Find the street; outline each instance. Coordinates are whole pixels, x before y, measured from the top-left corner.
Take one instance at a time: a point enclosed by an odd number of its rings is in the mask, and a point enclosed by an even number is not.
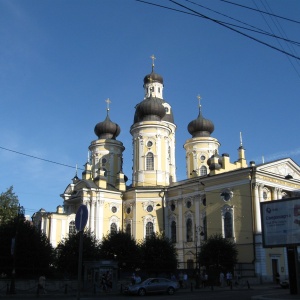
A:
[[[273,285],[262,285],[258,286],[254,286],[249,289],[245,287],[241,288],[235,288],[231,289],[227,287],[223,288],[215,287],[212,291],[210,287],[202,289],[192,290],[188,289],[180,290],[171,296],[163,294],[155,295],[146,295],[144,298],[148,300],[188,300],[196,300],[203,299],[207,300],[226,299],[236,300],[265,299],[271,300],[272,299],[285,299],[293,300],[299,299],[299,295],[290,295],[289,290],[287,289],[282,289]],[[35,294],[28,294],[4,295],[0,295],[0,299],[53,299],[58,300],[77,299],[76,293],[66,295],[62,294],[53,294],[49,293],[47,294],[42,294],[38,296]],[[138,299],[143,298],[138,296],[125,295],[118,293],[100,293],[96,295],[83,293],[80,298],[80,300],[94,300],[98,299],[123,300],[131,300],[134,298]],[[258,296],[266,296],[264,298]]]

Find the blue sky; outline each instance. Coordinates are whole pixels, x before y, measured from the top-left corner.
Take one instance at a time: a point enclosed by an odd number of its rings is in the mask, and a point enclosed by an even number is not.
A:
[[[299,118],[300,61],[226,28],[210,20],[132,0],[0,0],[0,101],[1,105],[0,132],[0,191],[4,192],[11,184],[29,216],[41,208],[52,211],[63,202],[60,196],[75,175],[75,165],[82,169],[87,159],[88,146],[95,139],[94,126],[106,117],[106,99],[111,98],[110,118],[121,126],[121,133],[118,138],[126,148],[124,155],[124,172],[131,182],[132,154],[132,142],[129,130],[133,122],[134,108],[143,98],[143,77],[151,72],[151,54],[156,55],[155,71],[164,77],[164,99],[172,106],[177,127],[176,136],[177,180],[186,179],[185,153],[182,145],[190,136],[187,130],[187,124],[198,116],[197,94],[201,94],[203,115],[214,122],[215,130],[212,135],[221,143],[220,153],[229,153],[233,163],[237,158],[240,132],[242,132],[247,161],[266,162],[290,156],[296,163],[300,164]],[[238,25],[235,19],[280,36],[286,35],[288,39],[300,42],[300,24],[276,18],[279,23],[273,23],[271,18],[267,15],[219,0],[196,0],[192,1],[176,0],[181,3],[211,18]],[[294,20],[300,21],[300,2],[296,0],[233,1],[231,2],[262,10]],[[241,30],[264,42],[300,57],[299,46],[284,43],[264,35]],[[167,0],[149,0],[147,1],[181,10],[185,9]],[[55,164],[16,153],[17,152],[59,163]]]

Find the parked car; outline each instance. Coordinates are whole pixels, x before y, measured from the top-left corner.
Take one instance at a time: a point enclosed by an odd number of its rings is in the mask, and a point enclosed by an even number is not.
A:
[[[147,294],[154,293],[166,293],[170,295],[172,295],[179,289],[179,285],[178,282],[169,280],[170,279],[162,278],[149,278],[140,283],[126,286],[124,290],[124,293],[129,294],[136,294],[140,296],[143,296]]]

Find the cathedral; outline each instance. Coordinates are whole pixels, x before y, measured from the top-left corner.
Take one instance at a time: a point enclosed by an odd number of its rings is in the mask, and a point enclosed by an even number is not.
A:
[[[263,248],[260,203],[266,201],[273,201],[298,196],[300,189],[300,167],[292,159],[287,158],[257,165],[252,161],[247,164],[242,138],[233,163],[227,153],[219,154],[220,141],[212,136],[214,129],[214,123],[203,116],[199,98],[199,109],[198,116],[188,124],[187,141],[183,144],[186,154],[186,180],[176,181],[175,139],[176,127],[171,105],[163,99],[164,86],[163,77],[155,72],[153,56],[153,60],[151,73],[145,76],[143,82],[144,96],[142,101],[136,105],[130,132],[132,136],[133,153],[132,184],[127,185],[127,178],[123,172],[123,153],[125,149],[122,142],[118,140],[120,129],[119,125],[110,119],[108,98],[106,119],[96,125],[94,129],[96,137],[88,147],[89,155],[81,177],[75,176],[62,194],[63,203],[57,207],[56,212],[47,212],[41,209],[32,216],[33,222],[41,231],[45,233],[54,247],[71,232],[75,231],[75,215],[80,205],[85,204],[88,209],[88,217],[87,228],[100,240],[110,232],[121,230],[128,233],[136,240],[141,240],[156,232],[165,234],[174,244],[178,252],[179,269],[194,269],[197,265],[196,254],[201,244],[211,235],[219,234],[235,243],[238,250],[238,262],[236,269],[242,277],[257,278],[262,282],[272,282],[277,271],[283,279],[288,276],[286,248]]]

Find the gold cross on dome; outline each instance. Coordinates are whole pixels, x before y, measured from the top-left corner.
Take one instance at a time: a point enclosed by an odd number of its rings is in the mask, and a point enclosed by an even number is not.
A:
[[[150,57],[152,60],[152,64],[154,67],[154,62],[156,58],[154,55],[154,54],[151,56]]]
[[[105,101],[107,104],[107,110],[109,110],[109,105],[111,102],[111,101],[108,97]]]
[[[201,102],[202,98],[198,93],[197,100],[198,98],[199,108],[201,108]]]

